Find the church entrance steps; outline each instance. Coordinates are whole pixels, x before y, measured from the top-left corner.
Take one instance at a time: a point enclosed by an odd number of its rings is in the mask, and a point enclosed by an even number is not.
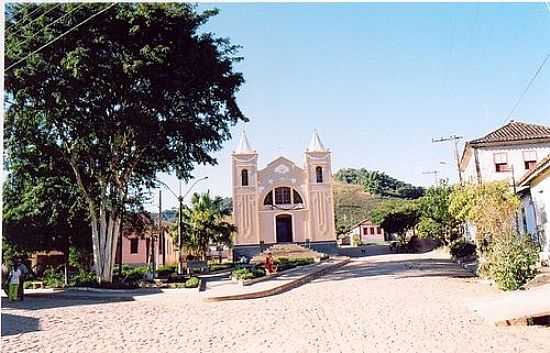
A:
[[[274,278],[270,278],[258,283],[248,286],[242,286],[236,282],[227,281],[222,285],[211,286],[207,282],[207,289],[203,294],[203,298],[207,301],[217,301],[236,300],[253,299],[276,295],[280,294],[307,283],[336,269],[349,263],[351,259],[339,257],[308,266],[299,267]]]
[[[270,252],[275,259],[282,258],[313,258],[317,262],[322,260],[328,258],[328,255],[300,245],[293,243],[286,243],[284,244],[275,244],[271,246],[260,254],[252,258],[251,262],[257,264],[265,262],[265,256]]]

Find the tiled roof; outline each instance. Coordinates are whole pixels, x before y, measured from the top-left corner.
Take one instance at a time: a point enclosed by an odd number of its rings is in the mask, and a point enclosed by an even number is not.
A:
[[[480,138],[467,142],[471,145],[482,144],[487,144],[519,141],[541,139],[550,139],[550,127],[541,125],[522,123],[524,122],[511,121],[511,122],[492,132]]]
[[[540,161],[518,181],[518,185],[521,186],[526,186],[528,185],[528,181],[535,177],[545,170],[545,169],[550,168],[550,154],[544,158]]]

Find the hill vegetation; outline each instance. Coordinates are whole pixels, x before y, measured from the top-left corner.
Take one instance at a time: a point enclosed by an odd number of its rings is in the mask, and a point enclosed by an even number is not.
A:
[[[369,217],[370,212],[378,206],[385,198],[374,196],[369,193],[364,191],[364,189],[361,185],[342,183],[343,182],[334,181],[333,188],[335,211],[335,221],[337,234],[341,234],[346,232],[355,224]]]
[[[423,196],[425,192],[425,188],[412,185],[408,183],[401,181],[382,172],[376,171],[370,171],[364,168],[357,169],[351,168],[346,168],[338,171],[335,175],[336,180],[343,183],[361,185],[365,191],[373,195],[384,197],[390,197],[406,199],[416,199]]]

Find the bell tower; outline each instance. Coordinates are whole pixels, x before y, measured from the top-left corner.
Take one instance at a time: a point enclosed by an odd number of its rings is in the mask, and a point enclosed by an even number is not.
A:
[[[322,241],[328,241],[335,242],[336,236],[334,218],[334,211],[332,187],[331,158],[330,150],[325,148],[321,141],[317,130],[315,130],[305,153],[305,166],[307,197],[307,203],[310,210],[308,224],[308,231],[307,238],[315,242]]]
[[[257,216],[258,207],[257,200],[258,179],[257,168],[257,161],[258,155],[251,147],[245,131],[243,127],[239,143],[232,155],[232,173],[233,207],[233,222],[237,227],[237,234],[234,245],[259,244],[259,228]]]

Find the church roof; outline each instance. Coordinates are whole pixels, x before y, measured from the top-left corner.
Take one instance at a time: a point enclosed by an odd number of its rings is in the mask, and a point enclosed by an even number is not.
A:
[[[236,154],[252,154],[256,153],[256,151],[252,149],[249,142],[245,131],[243,127],[243,129],[241,135],[241,137],[238,145],[234,152]]]
[[[319,137],[318,132],[316,129],[313,134],[312,138],[307,148],[307,152],[326,152],[328,151],[323,145]]]
[[[531,124],[516,121],[512,121],[507,124],[499,128],[480,138],[468,142],[469,145],[492,144],[500,144],[508,142],[514,142],[530,140],[546,139],[550,139],[550,127],[541,125]]]

